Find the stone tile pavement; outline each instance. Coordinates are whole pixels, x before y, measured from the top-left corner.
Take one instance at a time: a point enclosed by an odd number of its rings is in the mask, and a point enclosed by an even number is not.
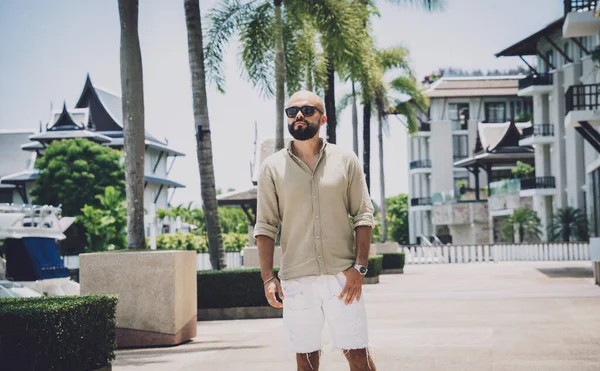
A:
[[[378,370],[427,371],[600,371],[600,287],[593,285],[591,262],[503,262],[447,265],[410,265],[405,267],[405,275],[382,275],[379,284],[365,286],[372,350]],[[177,347],[128,350],[117,350],[113,371],[189,371],[194,370],[243,371],[295,370],[295,357],[283,351],[282,319],[259,320],[198,322],[198,337],[193,341]],[[323,335],[324,351],[320,369],[326,371],[348,370],[344,356],[334,351],[326,328]]]

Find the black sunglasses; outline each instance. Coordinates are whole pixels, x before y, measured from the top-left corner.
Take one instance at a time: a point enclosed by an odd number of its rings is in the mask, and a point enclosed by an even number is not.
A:
[[[286,114],[288,118],[292,118],[296,117],[297,114],[300,110],[305,117],[309,117],[313,115],[315,111],[315,110],[322,114],[324,113],[318,108],[314,106],[303,106],[301,107],[293,106],[285,109]]]

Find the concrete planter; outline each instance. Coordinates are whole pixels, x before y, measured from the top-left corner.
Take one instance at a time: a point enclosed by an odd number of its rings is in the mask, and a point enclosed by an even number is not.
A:
[[[403,268],[398,268],[394,269],[386,269],[382,271],[382,274],[403,274]]]
[[[395,242],[386,242],[384,243],[379,243],[371,244],[370,249],[370,255],[373,255],[387,253],[395,253],[400,252],[399,244]]]
[[[198,321],[227,320],[250,319],[277,318],[283,318],[283,310],[267,306],[263,306],[261,307],[244,307],[224,308],[220,308],[198,309]]]
[[[249,246],[251,247],[246,247],[242,249],[243,259],[243,268],[260,268],[260,262],[258,254],[258,248],[255,246]],[[281,248],[277,246],[274,250],[274,266],[279,266],[280,261],[281,257]]]
[[[378,284],[379,282],[379,276],[374,276],[376,277],[365,277],[363,281],[363,284]]]
[[[590,238],[589,244],[590,258],[591,261],[600,261],[600,237],[593,237],[595,238]]]
[[[118,348],[169,345],[176,345],[187,341],[196,336],[197,320],[197,284],[195,264],[197,254],[192,251],[153,251],[149,250],[83,254],[80,255],[80,284],[81,294],[113,294],[119,297],[116,314],[117,327],[116,333]]]

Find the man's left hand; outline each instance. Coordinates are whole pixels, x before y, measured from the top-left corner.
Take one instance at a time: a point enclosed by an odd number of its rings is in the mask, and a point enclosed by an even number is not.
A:
[[[360,300],[362,293],[362,288],[364,276],[359,273],[354,267],[350,267],[342,272],[346,278],[346,284],[344,288],[338,298],[341,300],[345,300],[345,303],[348,305],[352,303],[355,298],[357,302]]]

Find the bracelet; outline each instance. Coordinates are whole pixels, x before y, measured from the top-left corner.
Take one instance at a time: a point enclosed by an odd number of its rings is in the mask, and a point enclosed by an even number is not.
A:
[[[271,277],[264,281],[263,285],[265,285],[272,280],[276,278],[275,276],[271,276]]]

